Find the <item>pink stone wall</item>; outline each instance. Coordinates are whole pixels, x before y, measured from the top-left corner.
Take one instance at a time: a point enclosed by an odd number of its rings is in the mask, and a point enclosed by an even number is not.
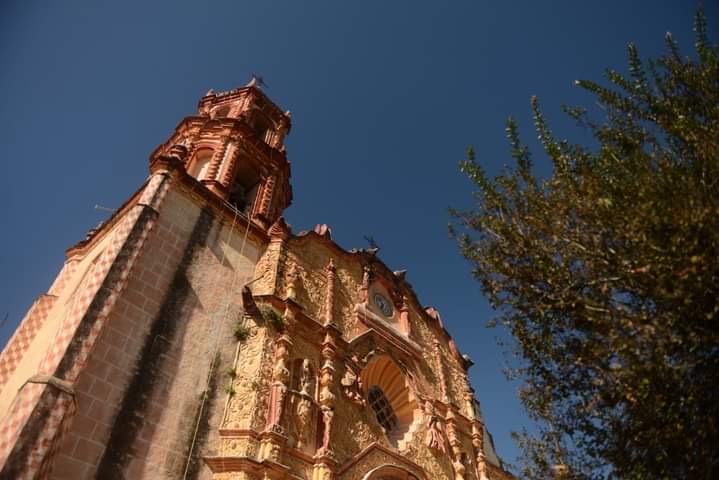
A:
[[[199,206],[199,202],[173,186],[162,206],[158,221],[132,271],[126,288],[119,298],[76,386],[78,411],[60,448],[51,478],[68,479],[123,476],[127,478],[181,478],[186,467],[192,438],[196,437],[187,478],[208,478],[210,472],[197,459],[216,443],[211,441],[219,425],[225,398],[222,375],[234,352],[233,323],[241,306],[240,289],[253,275],[258,252],[257,242],[236,224],[230,235],[231,219],[222,226],[218,213]],[[216,348],[219,352],[202,416],[198,413]]]

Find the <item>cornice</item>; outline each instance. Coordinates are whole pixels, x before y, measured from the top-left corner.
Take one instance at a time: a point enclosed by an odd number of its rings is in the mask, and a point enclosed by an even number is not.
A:
[[[107,234],[117,224],[127,211],[128,211],[136,204],[149,181],[149,177],[128,199],[105,220],[88,232],[87,237],[66,249],[65,254],[67,259],[78,256],[83,256]]]
[[[287,121],[288,131],[291,129],[291,117],[283,112],[281,108],[274,103],[264,92],[263,90],[253,85],[249,85],[222,92],[217,92],[211,91],[198,101],[198,109],[202,109],[205,105],[214,103],[219,101],[224,102],[239,99],[245,97],[249,94],[255,95],[262,103],[263,108],[269,107],[273,114],[279,118],[283,118]]]
[[[236,219],[244,229],[249,224],[250,231],[262,243],[266,243],[270,240],[267,232],[250,220],[244,213],[237,211],[226,202],[211,191],[199,181],[187,174],[182,163],[174,157],[157,156],[150,165],[150,173],[156,173],[162,170],[166,170],[174,176],[178,186],[183,190],[200,199],[208,206],[212,208],[225,223],[229,223]],[[114,212],[110,217],[88,233],[87,238],[66,249],[66,258],[69,259],[76,256],[83,256],[106,235],[137,202],[149,181],[149,177],[139,189]]]

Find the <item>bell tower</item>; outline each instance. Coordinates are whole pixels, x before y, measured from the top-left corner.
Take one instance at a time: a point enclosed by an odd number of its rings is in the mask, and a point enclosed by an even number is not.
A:
[[[291,203],[290,166],[285,153],[284,140],[291,127],[290,111],[282,112],[261,90],[257,79],[253,78],[246,86],[219,93],[210,90],[199,102],[197,114],[183,118],[168,141],[158,147],[151,156],[151,162],[158,157],[179,152],[188,174],[198,180],[217,196],[238,210],[263,229],[267,229]]]

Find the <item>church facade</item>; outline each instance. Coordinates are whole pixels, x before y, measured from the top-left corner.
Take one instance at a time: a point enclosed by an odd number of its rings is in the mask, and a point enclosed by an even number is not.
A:
[[[279,109],[253,81],[229,92],[209,92],[200,100],[197,113],[182,120],[169,139],[151,154],[147,180],[113,215],[67,251],[66,261],[48,292],[39,296],[0,355],[0,478],[103,479],[238,479],[367,480],[392,479],[503,480],[514,478],[502,468],[482,419],[467,373],[472,361],[459,352],[435,308],[422,306],[402,271],[390,271],[373,248],[346,251],[332,241],[330,228],[322,224],[307,232],[294,233],[281,215],[293,199],[284,139],[291,127],[290,114]]]

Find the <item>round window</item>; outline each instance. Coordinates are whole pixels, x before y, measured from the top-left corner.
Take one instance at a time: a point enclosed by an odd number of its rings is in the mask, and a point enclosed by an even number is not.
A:
[[[374,293],[373,300],[375,305],[382,313],[384,316],[391,317],[393,313],[393,309],[392,305],[388,299],[379,293]]]

